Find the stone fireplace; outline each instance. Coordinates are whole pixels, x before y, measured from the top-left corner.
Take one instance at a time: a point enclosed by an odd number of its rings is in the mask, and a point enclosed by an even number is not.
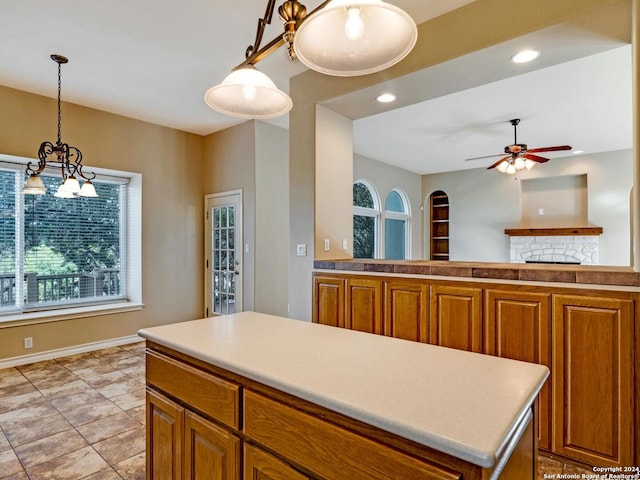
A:
[[[574,228],[543,228],[521,229],[508,229],[504,232],[510,236],[510,263],[548,263],[594,265],[598,265],[598,239],[602,231],[602,227],[578,227]]]

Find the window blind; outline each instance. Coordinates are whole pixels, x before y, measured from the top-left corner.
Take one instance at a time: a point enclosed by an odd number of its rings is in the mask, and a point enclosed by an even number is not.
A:
[[[28,311],[116,301],[127,297],[127,222],[128,178],[101,176],[92,182],[99,196],[95,198],[80,197],[69,199],[58,198],[53,195],[60,184],[60,174],[45,172],[40,176],[47,190],[46,195],[22,195],[24,171],[2,165],[0,169],[0,242],[0,311]]]

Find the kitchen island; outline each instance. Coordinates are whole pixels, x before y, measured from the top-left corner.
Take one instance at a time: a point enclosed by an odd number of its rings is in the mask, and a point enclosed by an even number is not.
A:
[[[549,373],[546,367],[532,364],[250,312],[144,329],[138,333],[147,340],[147,478],[254,479],[262,474],[275,479],[490,479],[536,479],[536,438],[533,404]]]

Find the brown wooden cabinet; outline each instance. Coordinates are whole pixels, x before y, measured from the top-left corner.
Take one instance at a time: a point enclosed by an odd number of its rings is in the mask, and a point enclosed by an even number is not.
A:
[[[557,295],[553,299],[553,426],[554,431],[552,449],[556,453],[597,466],[634,466],[633,449],[634,416],[633,411],[633,330],[634,309],[632,300],[589,296]]]
[[[245,444],[244,457],[244,471],[243,480],[309,480],[309,478],[268,453],[259,448]]]
[[[485,291],[484,335],[485,341],[485,353],[502,357],[541,364],[551,368],[550,294],[489,289]],[[538,432],[538,446],[547,451],[551,449],[550,429],[551,415],[550,382],[547,381],[539,394],[537,406]]]
[[[147,480],[178,480],[182,479],[183,466],[182,461],[182,443],[184,424],[184,408],[163,396],[147,389],[146,398],[146,422],[147,428],[146,443],[147,459],[146,470]]]
[[[441,285],[432,285],[430,296],[429,327],[429,343],[452,348],[482,353],[482,289],[478,288]]]
[[[554,287],[473,282],[454,282],[437,279],[336,273],[318,275],[313,284],[335,291],[334,299],[321,305],[314,303],[314,319],[340,317],[335,307],[342,301],[344,310],[354,317],[362,307],[364,323],[377,322],[377,288],[380,284],[383,292],[382,334],[390,336],[542,364],[550,368],[552,374],[540,393],[538,404],[538,444],[540,448],[573,460],[595,466],[626,466],[640,463],[640,399],[636,399],[640,387],[634,385],[634,373],[639,372],[640,352],[633,339],[638,336],[636,306],[638,293],[600,290],[583,290]],[[360,306],[349,305],[355,297],[347,295],[343,286],[342,299],[338,299],[340,286],[356,280],[363,290],[359,295]],[[367,280],[373,279],[376,285],[367,290]]]
[[[345,313],[345,279],[332,276],[314,276],[313,281],[313,321],[321,324],[339,327],[345,327],[344,317]]]
[[[353,278],[346,281],[346,290],[345,327],[349,329],[378,334],[382,334],[382,282],[374,278],[369,279]]]
[[[239,438],[225,430],[187,410],[185,410],[185,421],[184,445],[185,453],[185,480],[198,480],[204,478],[212,480],[225,480],[240,479],[241,467],[241,443]]]
[[[385,284],[385,299],[384,334],[388,336],[426,343],[428,339],[428,309],[429,285],[424,283],[389,280]]]
[[[147,389],[147,398],[147,476],[149,480],[165,479],[170,480],[197,480],[203,478],[210,480],[239,480],[241,471],[241,447],[240,438],[183,407],[157,392]]]
[[[508,436],[513,448],[507,456],[503,451],[493,467],[485,468],[386,431],[286,393],[157,343],[147,341],[147,364],[154,368],[147,370],[147,479],[160,480],[308,480],[321,478],[327,480],[387,480],[391,478],[434,480],[488,479],[504,460],[509,460],[500,477],[506,480],[534,480],[535,461],[533,424],[529,413],[516,433]],[[194,406],[203,404],[201,392],[188,383],[179,387],[161,380],[178,372],[192,372],[195,377],[209,379],[209,384],[202,384],[211,405],[218,406],[206,412]],[[212,388],[216,383],[220,385],[234,385],[241,408],[236,421],[220,423],[218,408],[228,403],[228,390]]]

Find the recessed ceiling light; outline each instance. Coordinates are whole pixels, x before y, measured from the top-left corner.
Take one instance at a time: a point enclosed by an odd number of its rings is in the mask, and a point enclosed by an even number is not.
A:
[[[386,93],[379,95],[376,99],[378,102],[383,103],[389,103],[395,101],[396,97],[396,96],[390,93]]]
[[[522,50],[510,58],[513,63],[526,63],[531,61],[535,59],[540,55],[540,51],[534,50]]]
[[[572,154],[580,154],[584,153],[584,150],[574,150],[573,149]]]

